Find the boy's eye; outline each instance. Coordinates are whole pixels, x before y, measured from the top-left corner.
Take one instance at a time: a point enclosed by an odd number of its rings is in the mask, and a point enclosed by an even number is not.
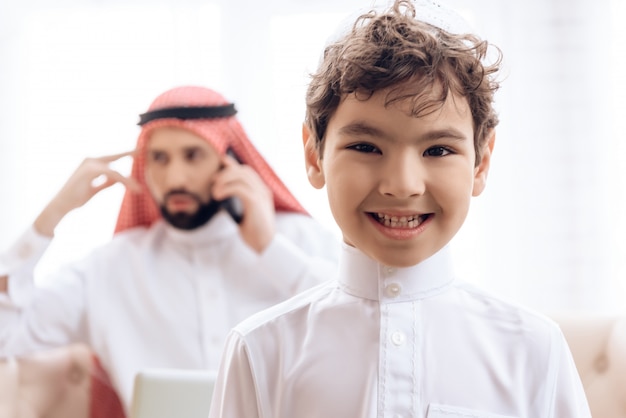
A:
[[[356,143],[358,144],[354,144],[347,147],[348,149],[352,149],[359,152],[366,153],[380,153],[380,150],[375,146],[371,144],[363,143]]]
[[[430,148],[429,148],[424,152],[424,156],[433,157],[439,157],[447,155],[452,153],[452,151],[445,147],[441,146],[435,146]]]

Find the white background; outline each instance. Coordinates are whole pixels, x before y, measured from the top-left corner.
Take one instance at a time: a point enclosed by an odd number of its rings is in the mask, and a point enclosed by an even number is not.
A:
[[[9,246],[33,220],[83,158],[132,150],[139,130],[135,123],[154,97],[166,89],[183,84],[199,84],[217,89],[237,104],[240,119],[257,146],[309,211],[334,230],[324,191],[314,191],[306,179],[301,148],[301,131],[307,75],[316,67],[323,45],[346,15],[372,4],[366,0],[272,0],[268,1],[194,0],[56,0],[0,0],[0,249]],[[480,34],[503,49],[505,60],[504,79],[496,103],[501,118],[489,185],[484,195],[474,200],[468,221],[453,243],[461,269],[468,279],[503,296],[546,311],[567,310],[621,313],[626,301],[626,223],[623,215],[626,204],[626,140],[622,122],[625,109],[626,2],[619,0],[458,0],[450,2]],[[37,270],[38,281],[67,261],[79,258],[111,238],[123,190],[117,186],[98,195],[84,207],[71,213],[57,229],[57,237]],[[128,173],[130,161],[118,163],[118,169]]]

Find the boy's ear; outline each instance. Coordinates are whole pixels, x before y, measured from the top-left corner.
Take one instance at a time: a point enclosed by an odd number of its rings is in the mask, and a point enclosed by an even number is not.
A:
[[[308,178],[311,185],[317,189],[323,188],[325,184],[325,180],[322,167],[321,160],[318,150],[317,150],[315,138],[311,135],[309,130],[305,123],[302,125],[302,134],[305,157],[305,164]]]
[[[478,196],[482,193],[486,186],[487,177],[490,165],[491,157],[495,142],[495,129],[492,129],[488,136],[487,140],[483,147],[482,157],[479,163],[474,170],[474,182],[472,196]]]

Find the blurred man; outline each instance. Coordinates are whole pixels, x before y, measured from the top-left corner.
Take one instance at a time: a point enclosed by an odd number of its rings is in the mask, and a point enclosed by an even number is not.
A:
[[[108,372],[127,409],[130,403],[135,372],[145,368],[191,368],[216,369],[228,330],[248,316],[323,281],[335,269],[338,245],[334,236],[308,215],[250,142],[235,116],[235,107],[214,90],[198,87],[179,87],[161,94],[140,118],[141,131],[135,151],[131,177],[126,177],[108,167],[110,163],[130,153],[85,160],[15,245],[0,260],[0,356],[23,354],[82,341],[92,348]],[[51,285],[40,289],[33,284],[33,268],[51,240],[57,223],[70,211],[81,206],[100,191],[118,182],[127,186],[113,240],[82,260],[61,271]]]

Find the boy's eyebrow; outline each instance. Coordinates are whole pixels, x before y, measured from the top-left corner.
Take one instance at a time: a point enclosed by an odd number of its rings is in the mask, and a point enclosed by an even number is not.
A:
[[[339,133],[342,135],[369,136],[384,139],[391,139],[385,132],[363,121],[359,121],[347,125],[340,128]],[[467,140],[467,136],[457,129],[451,126],[450,127],[428,131],[420,137],[420,141],[436,141],[443,138],[461,141]]]
[[[449,127],[447,128],[439,129],[430,131],[421,137],[422,140],[427,141],[435,141],[443,138],[462,141],[467,140],[467,136],[457,129],[453,127]]]
[[[368,136],[383,138],[387,136],[383,131],[363,121],[357,121],[344,126],[339,129],[339,134],[342,135]]]

